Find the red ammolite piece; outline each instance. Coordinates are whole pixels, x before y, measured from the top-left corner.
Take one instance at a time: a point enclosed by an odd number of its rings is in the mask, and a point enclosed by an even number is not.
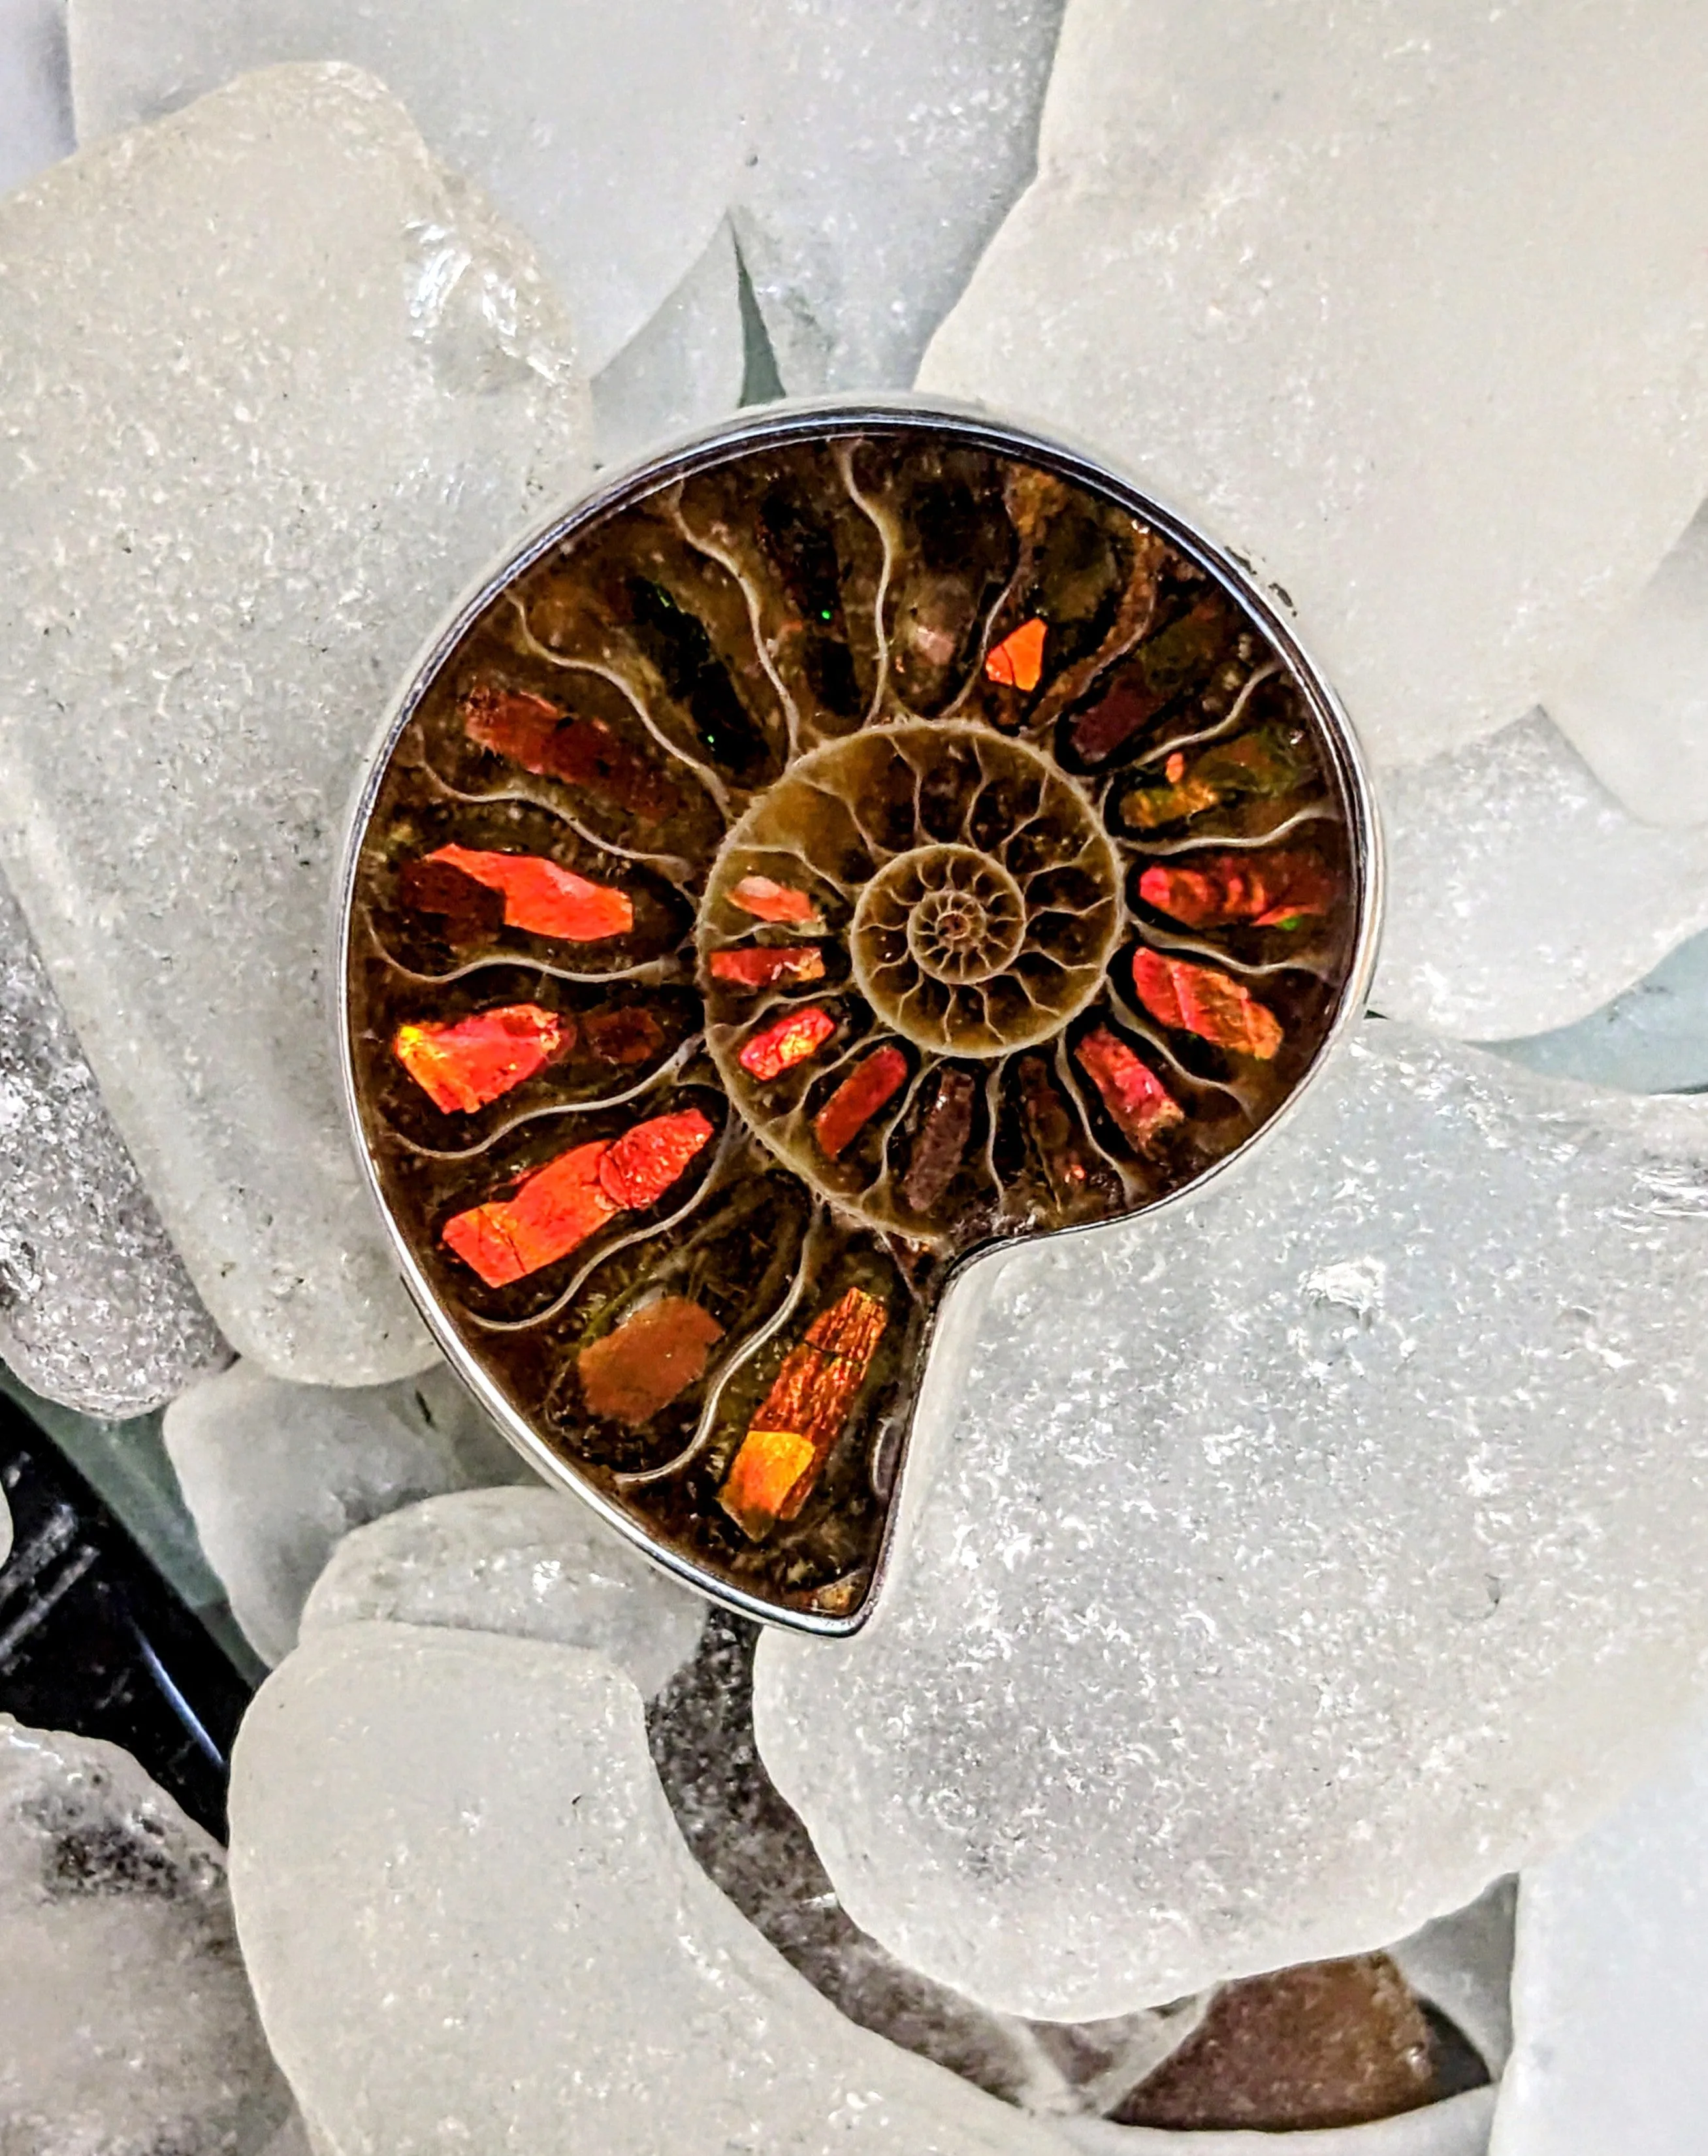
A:
[[[916,1212],[928,1212],[943,1194],[962,1164],[972,1130],[975,1086],[972,1077],[963,1071],[950,1069],[939,1074],[934,1098],[920,1126],[902,1191],[906,1204]]]
[[[714,1126],[699,1109],[692,1109],[648,1120],[633,1127],[612,1144],[599,1169],[601,1185],[616,1205],[636,1210],[649,1206],[659,1200],[711,1136]]]
[[[442,1111],[473,1111],[505,1094],[572,1046],[577,1034],[573,1019],[527,1003],[474,1014],[454,1023],[410,1022],[399,1027],[392,1045],[397,1060]]]
[[[760,1082],[768,1082],[786,1070],[813,1056],[835,1030],[835,1021],[819,1006],[809,1005],[790,1013],[754,1034],[743,1046],[738,1059],[744,1070]]]
[[[1215,969],[1142,948],[1133,959],[1132,973],[1135,988],[1146,1009],[1166,1026],[1187,1030],[1224,1049],[1264,1060],[1273,1060],[1283,1043],[1284,1034],[1280,1023],[1239,983]]]
[[[712,1124],[696,1109],[639,1123],[614,1142],[593,1141],[562,1153],[526,1178],[509,1198],[485,1203],[452,1217],[443,1231],[443,1240],[491,1287],[506,1285],[559,1260],[623,1210],[655,1204],[712,1133]]]
[[[1160,1133],[1184,1122],[1183,1111],[1157,1077],[1127,1044],[1101,1026],[1086,1035],[1075,1050],[1075,1057],[1096,1086],[1114,1122],[1136,1150],[1145,1151]]]
[[[1201,855],[1188,866],[1151,866],[1140,877],[1140,895],[1145,902],[1187,926],[1208,927],[1243,923],[1260,927],[1291,926],[1297,921],[1325,914],[1334,901],[1335,881],[1325,865],[1310,854],[1280,851],[1266,854],[1227,853]]]
[[[562,708],[533,693],[484,685],[473,689],[462,701],[464,732],[474,742],[541,774],[547,769],[552,738],[567,715]]]
[[[633,902],[621,889],[597,884],[546,859],[534,855],[474,850],[449,844],[423,857],[423,863],[449,867],[503,896],[505,924],[531,933],[576,942],[592,942],[628,934],[634,926]]]
[[[757,918],[771,924],[818,925],[818,915],[811,898],[803,891],[757,874],[745,875],[733,886],[727,895],[731,904]]]
[[[398,884],[398,901],[408,911],[436,916],[447,939],[455,944],[477,942],[490,937],[505,924],[504,896],[443,861],[417,858],[400,865]]]
[[[838,1158],[862,1128],[906,1081],[908,1065],[905,1055],[894,1045],[885,1045],[864,1060],[835,1090],[814,1118],[814,1132],[822,1151],[830,1158]]]
[[[584,1017],[581,1029],[586,1049],[598,1060],[620,1067],[640,1065],[659,1053],[664,1045],[664,1029],[650,1012],[639,1007],[629,1006],[593,1011]]]
[[[866,1291],[853,1287],[810,1325],[803,1341],[787,1355],[763,1403],[754,1417],[719,1494],[720,1505],[751,1540],[762,1540],[779,1522],[798,1515],[838,1440],[886,1327],[885,1304]]]
[[[475,688],[462,701],[464,725],[468,739],[537,775],[549,776],[654,824],[669,813],[678,798],[672,783],[597,717],[569,720],[564,710],[531,693],[487,686]]]
[[[483,1204],[453,1217],[443,1231],[443,1241],[491,1287],[507,1285],[558,1260],[607,1224],[619,1209],[601,1185],[600,1171],[610,1147],[607,1141],[582,1144],[555,1158],[524,1181],[510,1198]]]
[[[579,1351],[577,1368],[586,1404],[594,1414],[639,1428],[701,1378],[712,1346],[722,1337],[723,1328],[705,1309],[681,1296],[666,1296],[630,1317],[603,1337]]]
[[[713,952],[708,964],[712,978],[750,989],[785,983],[801,983],[823,978],[824,968],[822,952],[815,946],[795,947],[756,947]]]
[[[1043,619],[1036,616],[1015,629],[989,653],[985,664],[985,675],[993,683],[1016,688],[1028,694],[1036,689],[1041,679],[1048,625]]]

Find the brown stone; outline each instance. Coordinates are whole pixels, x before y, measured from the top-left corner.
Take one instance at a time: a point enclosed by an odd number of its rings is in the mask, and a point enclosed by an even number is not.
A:
[[[1435,2071],[1429,2026],[1394,1963],[1381,1954],[1297,1967],[1227,1984],[1193,2036],[1127,2098],[1115,2116],[1121,2123],[1184,2131],[1244,2129],[1276,2132],[1358,2125],[1414,2108],[1433,2097]]]

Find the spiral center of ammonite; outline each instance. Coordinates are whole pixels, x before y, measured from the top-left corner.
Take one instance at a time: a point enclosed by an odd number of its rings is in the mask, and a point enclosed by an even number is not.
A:
[[[867,886],[854,916],[855,949],[860,947],[863,930],[881,918],[891,927],[898,913],[905,917],[907,950],[922,973],[951,985],[976,983],[998,974],[1015,958],[1025,936],[1025,906],[1020,886],[1003,867],[967,846],[942,845],[915,850],[891,864]]]
[[[875,726],[799,759],[731,834],[710,880],[699,930],[707,978],[709,1045],[757,1130],[794,1159],[793,1122],[817,1113],[817,1065],[833,1063],[839,1041],[894,1042],[926,1057],[998,1058],[1053,1037],[1098,993],[1121,928],[1120,869],[1087,793],[1031,746],[965,721]],[[798,1064],[799,1081],[754,1080],[768,1062],[751,1044],[755,992],[746,983],[762,983],[777,1006],[772,1025],[788,1024],[787,1004],[823,1014],[824,1045]]]

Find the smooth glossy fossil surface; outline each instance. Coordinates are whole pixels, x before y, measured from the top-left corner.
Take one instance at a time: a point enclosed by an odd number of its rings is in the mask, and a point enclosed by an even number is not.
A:
[[[367,796],[350,881],[345,980],[347,1050],[362,1139],[414,1283],[447,1345],[569,1479],[700,1584],[757,1612],[820,1630],[847,1630],[869,1604],[933,1315],[955,1265],[1000,1241],[1125,1216],[1182,1190],[1244,1146],[1300,1083],[1336,1025],[1369,934],[1368,814],[1343,729],[1273,616],[1223,560],[1121,488],[1043,445],[965,420],[818,413],[736,431],[657,467],[565,518],[466,613],[406,697]]]

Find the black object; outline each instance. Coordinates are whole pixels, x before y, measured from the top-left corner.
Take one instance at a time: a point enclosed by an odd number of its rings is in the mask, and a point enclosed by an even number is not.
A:
[[[253,1687],[157,1572],[117,1519],[14,1401],[0,1396],[0,1481],[13,1519],[13,1548],[0,1573],[0,1709],[27,1724],[112,1742],[129,1751],[190,1815],[223,1842],[228,1752]]]

